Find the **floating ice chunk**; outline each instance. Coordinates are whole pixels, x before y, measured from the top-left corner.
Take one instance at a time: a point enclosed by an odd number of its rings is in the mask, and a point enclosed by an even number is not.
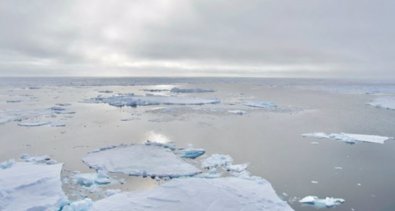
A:
[[[194,159],[201,156],[205,153],[205,150],[204,149],[200,149],[186,148],[188,149],[183,149],[177,150],[177,154],[180,154],[181,157],[184,158]]]
[[[61,169],[63,164],[46,165],[24,162],[16,162],[11,167],[4,169],[0,169],[0,210],[5,211],[28,210],[57,210],[59,203],[65,199],[60,178]]]
[[[233,114],[242,115],[246,114],[247,112],[243,110],[228,110],[228,112]]]
[[[22,121],[18,123],[18,126],[29,127],[34,127],[48,125],[51,123],[48,121],[32,120],[24,120],[26,121]]]
[[[112,148],[91,152],[82,159],[89,166],[96,169],[102,169],[111,172],[115,172],[122,173],[134,176],[169,177],[191,176],[200,173],[199,169],[184,161],[173,153],[174,152],[161,146],[151,145],[120,145]]]
[[[327,197],[325,199],[321,199],[316,196],[307,196],[302,199],[298,201],[303,204],[307,204],[312,205],[318,208],[331,207],[337,206],[345,202],[345,200],[341,198],[337,198]]]
[[[212,179],[202,178],[183,178],[175,179],[165,183],[154,189],[142,192],[129,192],[117,194],[95,202],[91,211],[124,210],[129,210],[132,205],[134,210],[161,210],[166,211],[181,210],[198,211],[205,210],[209,211],[220,210],[258,210],[262,209],[274,211],[288,211],[293,209],[289,205],[278,197],[269,182],[265,181],[258,183],[254,181],[232,177],[216,178]]]
[[[31,156],[27,154],[23,154],[20,158],[22,160],[26,162],[30,162],[38,164],[49,164],[47,165],[56,164],[57,162],[57,161],[51,158],[47,155],[35,156]]]
[[[302,134],[302,136],[307,137],[320,138],[331,139],[345,142],[350,144],[354,144],[357,142],[364,142],[375,143],[384,144],[384,142],[390,139],[392,139],[391,137],[387,137],[374,135],[352,134],[348,133],[334,133],[328,134],[319,132],[317,133],[308,133]]]
[[[248,164],[246,163],[244,164],[236,164],[228,165],[225,167],[227,171],[239,172],[243,172],[244,171],[248,168]]]
[[[193,88],[179,88],[175,87],[171,89],[170,92],[177,93],[201,93],[214,92],[214,90],[210,89]]]
[[[183,97],[165,96],[138,96],[131,94],[124,95],[119,95],[107,97],[100,96],[86,101],[88,102],[95,103],[106,103],[113,106],[120,107],[128,106],[133,107],[139,106],[160,105],[196,105],[213,104],[217,104],[221,102],[217,99],[192,98]]]
[[[9,159],[11,160],[4,161],[0,163],[0,169],[4,169],[12,167],[15,163],[15,160],[13,159]]]
[[[369,105],[371,105],[380,108],[395,110],[395,96],[389,96],[385,97],[379,97],[370,102]]]
[[[85,198],[85,199],[77,201],[72,202],[62,207],[61,211],[89,211],[93,205],[93,201],[91,199],[87,198]]]
[[[278,106],[272,102],[268,101],[249,101],[244,104],[247,106],[252,107],[261,108],[269,110],[273,110],[278,109]]]
[[[229,165],[232,164],[233,160],[233,159],[231,156],[222,154],[214,154],[209,157],[203,160],[201,165],[203,169],[204,168],[207,169],[220,167],[224,167]]]
[[[96,185],[103,185],[110,184],[111,182],[111,178],[101,170],[97,173],[90,173],[76,174],[74,177],[74,182],[78,184],[85,187],[90,187]]]

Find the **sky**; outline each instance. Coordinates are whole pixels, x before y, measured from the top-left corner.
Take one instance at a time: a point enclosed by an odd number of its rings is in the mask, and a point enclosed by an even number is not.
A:
[[[275,77],[318,77],[395,79],[395,1],[391,0],[206,0],[20,0],[0,0],[0,76],[168,76],[172,77],[185,76]]]

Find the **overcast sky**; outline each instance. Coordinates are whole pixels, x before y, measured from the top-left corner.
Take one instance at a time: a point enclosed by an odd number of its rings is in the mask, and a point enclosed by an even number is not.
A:
[[[286,77],[354,77],[395,78],[395,0],[389,0],[203,0],[30,0],[0,0],[0,76],[249,76]]]

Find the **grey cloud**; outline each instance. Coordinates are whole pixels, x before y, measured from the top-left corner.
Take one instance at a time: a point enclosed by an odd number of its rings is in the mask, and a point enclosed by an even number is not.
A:
[[[248,1],[236,0],[213,0],[115,1],[94,0],[81,1],[39,0],[35,1],[19,0],[3,0],[0,11],[0,75],[112,75],[183,75],[253,75],[262,76],[266,73],[287,76],[304,75],[302,76],[371,77],[395,78],[393,71],[395,64],[392,58],[395,53],[395,45],[392,40],[395,35],[395,28],[391,27],[394,17],[395,2],[388,0],[371,1],[365,0],[351,0],[347,1],[335,0],[281,0]],[[296,68],[293,70],[285,67],[303,67],[311,64],[311,69]],[[274,65],[280,66],[271,71],[267,68]],[[319,68],[315,71],[310,70],[322,66],[325,72]]]

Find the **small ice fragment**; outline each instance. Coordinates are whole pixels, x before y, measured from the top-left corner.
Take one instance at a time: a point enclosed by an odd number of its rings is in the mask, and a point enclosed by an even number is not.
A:
[[[248,164],[246,163],[244,164],[236,164],[228,165],[224,168],[226,168],[226,170],[234,172],[241,172],[246,170],[248,166]]]
[[[342,170],[344,168],[342,167],[337,166],[333,168],[337,170]]]
[[[314,184],[318,184],[318,181],[312,180],[311,183]]]
[[[35,156],[31,156],[28,154],[25,154],[21,155],[20,159],[26,162],[30,162],[40,164],[45,164],[49,165],[56,164],[57,162],[57,161],[51,158],[47,155]]]
[[[242,115],[246,114],[246,111],[242,110],[228,110],[228,112],[233,114]]]
[[[178,155],[179,153],[182,158],[184,158],[195,159],[195,158],[199,157],[205,153],[205,150],[203,149],[198,149],[188,148],[186,149],[182,149],[177,151]]]
[[[74,177],[74,179],[75,183],[85,187],[90,187],[96,185],[103,185],[110,184],[112,180],[111,179],[104,170],[98,170],[97,173],[88,173],[76,174]]]
[[[337,198],[327,197],[325,199],[321,199],[316,196],[307,196],[302,199],[298,201],[303,204],[307,204],[312,205],[318,208],[322,208],[326,207],[328,208],[332,207],[337,206],[345,202],[345,200],[341,198]]]
[[[12,167],[12,165],[16,164],[15,163],[15,160],[13,159],[9,159],[11,160],[4,161],[0,163],[0,169],[4,169]]]
[[[203,169],[204,168],[207,169],[220,167],[224,167],[231,164],[233,162],[233,158],[231,156],[222,154],[214,154],[209,157],[203,160],[201,165]]]

